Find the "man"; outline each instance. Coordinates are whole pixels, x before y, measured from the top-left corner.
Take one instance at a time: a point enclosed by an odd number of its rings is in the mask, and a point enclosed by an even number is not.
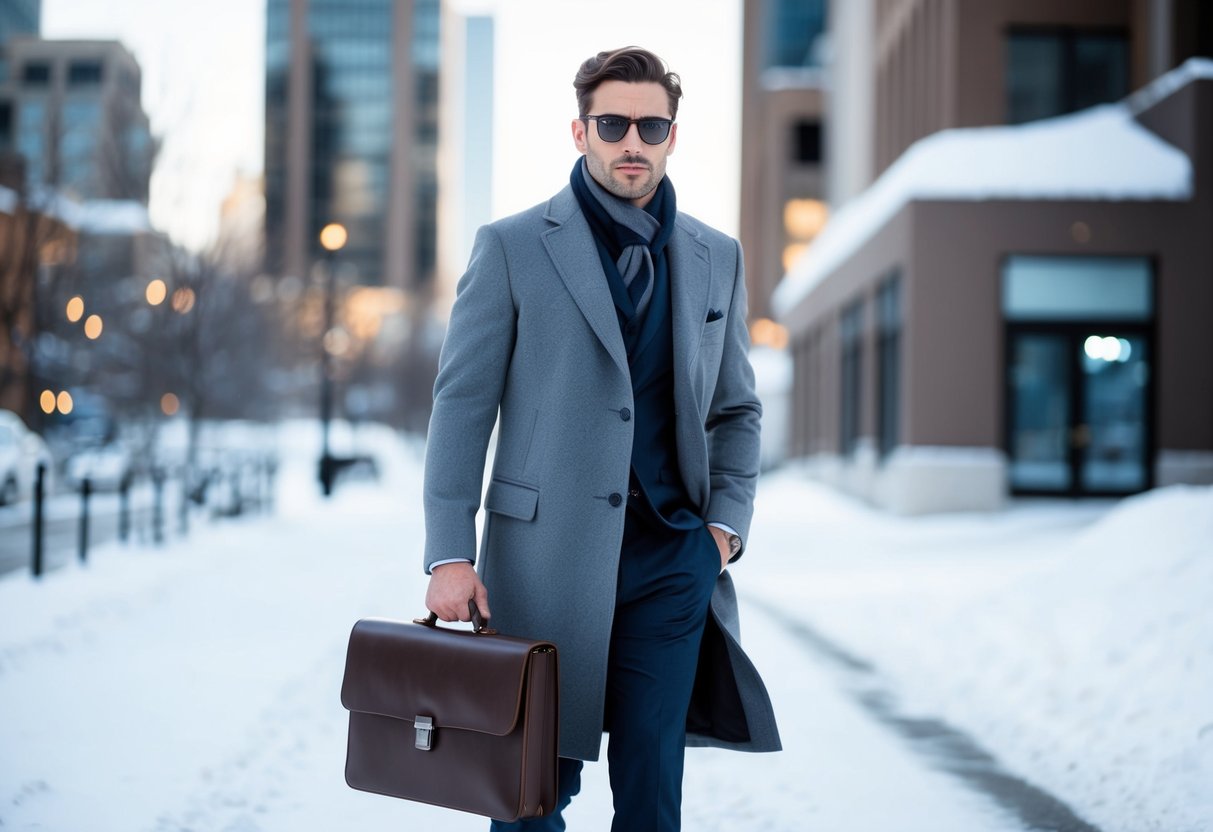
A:
[[[744,272],[737,242],[678,211],[665,167],[676,142],[680,81],[653,53],[631,46],[587,59],[575,78],[579,115],[571,126],[579,157],[568,186],[545,204],[479,229],[468,270],[460,282],[436,380],[425,472],[427,607],[444,620],[469,620],[469,598],[499,631],[556,642],[561,662],[559,808],[551,817],[493,824],[495,830],[563,830],[561,812],[579,788],[582,760],[596,760],[605,728],[617,831],[679,830],[684,746],[710,745],[757,751],[779,750],[778,735],[765,688],[738,644],[735,596],[725,566],[744,551],[758,472],[760,407],[748,358]],[[499,412],[499,429],[477,567],[475,529],[487,446]]]

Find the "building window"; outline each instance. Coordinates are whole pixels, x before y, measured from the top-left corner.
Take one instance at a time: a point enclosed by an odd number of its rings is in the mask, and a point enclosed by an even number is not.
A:
[[[800,120],[792,125],[793,137],[793,147],[792,162],[803,165],[822,163],[822,133],[820,121]]]
[[[46,172],[45,161],[46,152],[45,143],[47,110],[42,96],[27,98],[20,103],[17,120],[16,139],[16,151],[25,158],[27,183],[42,183]]]
[[[30,86],[43,86],[50,84],[51,70],[50,64],[45,62],[29,62],[24,65],[22,75],[23,83]]]
[[[1007,33],[1006,97],[1007,123],[1014,124],[1060,115],[1096,105],[1120,100],[1129,93],[1129,43],[1127,34],[1120,30],[1101,30],[1014,28]]]
[[[809,244],[818,235],[828,219],[828,208],[822,200],[807,198],[794,198],[785,202],[783,213],[784,247],[782,260],[784,272],[790,272],[794,264],[807,249]]]
[[[1192,4],[1191,12],[1196,18],[1194,27],[1195,37],[1195,47],[1193,51],[1194,56],[1200,56],[1213,59],[1213,5],[1206,2],[1197,2]]]
[[[8,149],[12,142],[13,137],[12,132],[13,128],[12,119],[12,104],[8,101],[0,101],[0,149]]]
[[[899,439],[900,344],[902,323],[901,278],[896,272],[878,288],[876,299],[878,332],[878,371],[879,375],[878,398],[878,444],[881,457],[885,457],[897,446]]]
[[[1152,268],[1148,258],[1130,257],[1077,257],[1011,256],[1004,263],[1002,290],[1002,308],[1007,321],[1149,321],[1153,314]]]
[[[68,75],[68,84],[72,86],[90,85],[101,84],[103,77],[103,67],[101,61],[74,61],[69,64]]]
[[[764,5],[767,12],[766,21],[766,68],[818,66],[822,64],[819,42],[826,30],[826,0],[771,0]]]
[[[862,333],[863,301],[859,299],[843,311],[841,321],[842,362],[841,367],[841,413],[840,448],[842,455],[849,455],[855,450],[860,430],[861,395]]]

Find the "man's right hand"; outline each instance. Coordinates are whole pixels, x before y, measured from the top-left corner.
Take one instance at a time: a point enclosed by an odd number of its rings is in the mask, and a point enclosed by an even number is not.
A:
[[[481,615],[486,621],[491,618],[488,604],[487,589],[480,580],[472,564],[465,562],[440,564],[432,569],[426,597],[426,607],[445,622],[462,621],[466,622],[471,620],[468,601],[474,599]]]

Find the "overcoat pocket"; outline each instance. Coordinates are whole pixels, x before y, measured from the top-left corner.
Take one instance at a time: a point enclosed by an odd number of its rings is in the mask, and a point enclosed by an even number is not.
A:
[[[494,477],[490,482],[485,498],[484,504],[485,510],[526,521],[533,520],[537,509],[538,489],[524,484],[505,480]]]

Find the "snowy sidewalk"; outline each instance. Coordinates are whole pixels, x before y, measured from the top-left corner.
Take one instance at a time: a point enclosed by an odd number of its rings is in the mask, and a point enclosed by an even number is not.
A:
[[[420,571],[420,486],[415,458],[385,452],[384,484],[348,484],[326,505],[313,495],[311,458],[286,459],[277,516],[198,528],[189,540],[161,550],[110,548],[99,550],[87,569],[67,568],[34,585],[23,575],[0,580],[0,828],[27,830],[291,830],[388,829],[485,830],[482,819],[352,791],[342,780],[346,716],[338,701],[346,638],[354,619],[372,615],[409,618],[422,612],[425,580]],[[830,625],[862,647],[875,629],[859,626],[881,597],[921,599],[923,586],[1001,586],[1014,576],[1043,569],[1048,558],[972,557],[967,566],[954,556],[926,557],[925,551],[970,544],[988,547],[992,522],[1028,541],[1063,539],[1102,511],[1026,513],[1002,520],[873,527],[862,511],[806,490],[786,475],[764,484],[750,554],[734,570],[742,595],[743,640],[770,686],[786,750],[770,756],[695,749],[688,752],[683,827],[691,830],[1009,832],[1025,825],[961,778],[942,772],[859,699],[836,663],[785,621]],[[588,766],[581,795],[567,814],[571,830],[606,830],[611,812],[605,762]],[[892,567],[884,550],[893,539],[924,566]],[[915,705],[927,700],[928,684],[910,690]],[[896,663],[889,661],[889,681],[901,684]]]

